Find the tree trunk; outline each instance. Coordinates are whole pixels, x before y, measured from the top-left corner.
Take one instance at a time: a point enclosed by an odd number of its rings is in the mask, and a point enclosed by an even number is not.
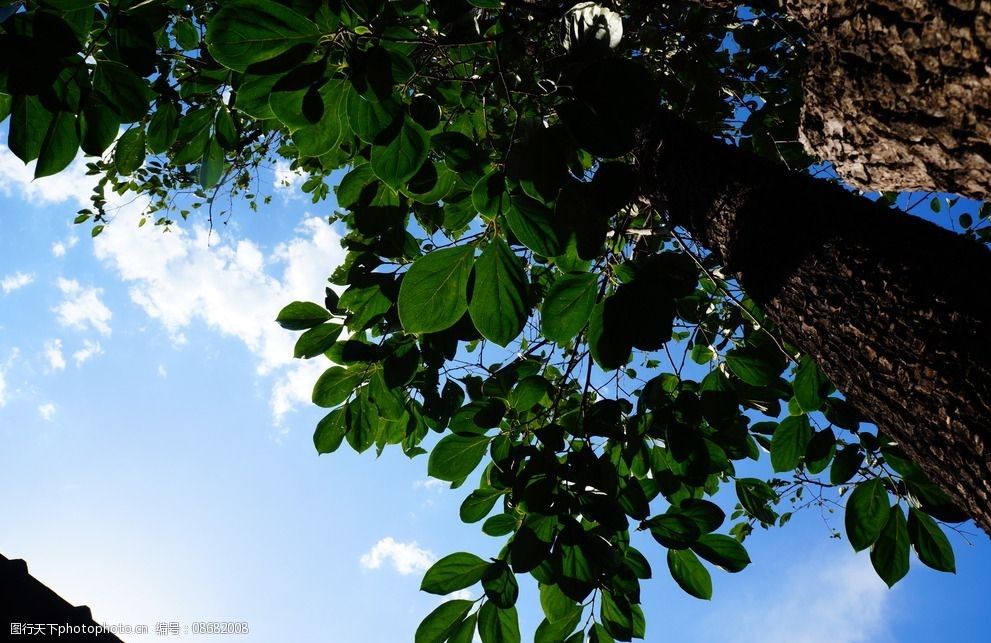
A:
[[[857,196],[838,186],[790,171],[714,140],[667,113],[659,112],[644,134],[638,154],[645,198],[715,254],[791,343],[814,357],[846,398],[902,448],[976,523],[991,535],[991,341],[991,302],[983,286],[991,270],[991,250],[935,225]]]
[[[834,164],[839,174],[849,184],[866,191],[941,191],[985,200],[991,193],[991,0],[752,0],[743,3],[730,0],[697,0],[700,4],[715,9],[735,11],[737,6],[764,6],[782,10],[805,29],[808,60],[803,84],[804,98],[799,138],[809,152]]]
[[[850,184],[865,190],[903,191],[908,190],[941,191],[982,199],[991,194],[991,0],[785,0],[786,9],[808,32],[808,60],[800,138],[809,151],[834,163],[839,174]]]

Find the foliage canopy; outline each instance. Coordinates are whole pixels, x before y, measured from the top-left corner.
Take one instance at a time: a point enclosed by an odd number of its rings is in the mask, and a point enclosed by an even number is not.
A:
[[[754,528],[785,524],[791,514],[778,503],[832,505],[848,488],[844,530],[856,550],[870,548],[873,565],[890,586],[907,572],[910,546],[930,568],[954,571],[953,551],[937,522],[963,520],[942,493],[882,435],[865,426],[811,359],[781,341],[759,311],[685,231],[669,227],[662,204],[641,200],[633,152],[642,127],[660,107],[763,156],[801,168],[809,163],[796,141],[801,32],[771,7],[716,12],[690,2],[623,2],[609,8],[518,0],[231,0],[226,2],[42,0],[5,7],[0,38],[0,116],[9,120],[8,147],[42,176],[60,172],[83,150],[100,184],[76,223],[92,222],[95,236],[108,220],[107,191],[146,194],[152,221],[166,227],[223,191],[253,199],[254,174],[273,157],[289,160],[315,203],[328,198],[333,182],[348,255],[331,277],[324,303],[294,302],[278,313],[279,324],[300,334],[295,356],[333,361],[314,386],[313,403],[330,409],[313,434],[317,451],[402,449],[408,456],[427,455],[427,473],[456,487],[470,483],[459,517],[506,544],[491,561],[463,552],[444,557],[425,574],[422,590],[441,595],[481,583],[481,599],[446,601],[422,621],[416,641],[502,641],[519,641],[516,574],[535,577],[545,618],[536,632],[536,641],[628,640],[646,636],[639,581],[652,577],[659,550],[639,551],[630,530],[648,532],[666,552],[666,569],[685,592],[706,600],[714,589],[707,564],[738,573],[751,562],[742,543]],[[768,480],[741,474],[764,450],[775,475]]]

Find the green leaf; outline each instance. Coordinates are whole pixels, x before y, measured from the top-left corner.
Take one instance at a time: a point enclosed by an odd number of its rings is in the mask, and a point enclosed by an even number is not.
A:
[[[348,370],[338,366],[334,366],[327,369],[316,382],[312,393],[312,400],[315,405],[327,408],[334,407],[344,402],[357,388],[365,378],[364,374],[359,371]]]
[[[498,608],[508,609],[514,606],[518,598],[519,590],[515,575],[506,562],[499,560],[490,564],[482,577],[482,585],[487,599]]]
[[[712,502],[702,499],[693,499],[689,498],[681,502],[679,506],[672,511],[691,519],[699,526],[701,533],[706,534],[714,531],[720,527],[725,519],[725,514],[719,506]]]
[[[344,116],[341,110],[342,99],[347,95],[343,90],[345,82],[340,80],[329,80],[321,86],[318,92],[324,107],[320,120],[313,125],[301,127],[293,133],[292,139],[301,157],[317,157],[332,151],[341,139],[345,128],[344,122]]]
[[[945,572],[955,573],[955,556],[947,537],[933,519],[913,506],[909,511],[907,527],[910,541],[914,548],[921,562],[933,569]]]
[[[600,594],[600,616],[603,625],[607,632],[614,638],[621,641],[631,641],[633,636],[633,612],[632,607],[628,599],[621,595],[616,595],[604,589]]]
[[[330,319],[330,314],[323,306],[310,302],[294,301],[280,311],[275,321],[284,329],[295,331],[308,329],[319,325]]]
[[[316,449],[319,454],[325,454],[334,452],[339,448],[344,438],[347,431],[344,409],[339,408],[332,411],[318,422],[313,438]]]
[[[473,554],[461,552],[448,555],[440,559],[426,571],[419,590],[434,594],[445,595],[455,591],[469,587],[481,580],[489,566],[488,562]]]
[[[725,356],[726,363],[730,370],[745,383],[755,386],[767,386],[775,383],[780,372],[775,362],[770,359],[764,352],[749,348],[741,348],[729,351]]]
[[[75,114],[63,111],[57,111],[49,125],[41,146],[34,174],[34,179],[55,174],[59,172],[69,165],[74,158],[79,148],[79,136]]]
[[[614,643],[614,640],[607,630],[602,624],[595,622],[589,630],[588,635],[588,643]]]
[[[735,487],[736,493],[741,505],[748,513],[764,523],[774,523],[776,516],[768,504],[777,500],[777,495],[767,483],[755,478],[743,478],[737,480]]]
[[[814,475],[822,472],[828,467],[833,458],[836,448],[836,440],[834,432],[829,427],[823,430],[816,432],[808,444],[805,456],[805,465],[809,473]]]
[[[428,462],[428,474],[435,478],[452,482],[464,479],[478,466],[488,447],[491,438],[481,435],[460,435],[452,434],[446,436],[439,441],[431,453]]]
[[[415,643],[444,643],[461,623],[465,616],[474,604],[471,600],[457,599],[443,603],[435,609],[421,622],[415,633]]]
[[[316,45],[320,32],[314,23],[284,5],[268,0],[234,0],[225,4],[209,21],[205,38],[211,54],[218,62],[231,69],[242,71],[253,64],[273,59],[297,47],[306,52]]]
[[[430,137],[422,127],[407,117],[403,122],[395,138],[384,146],[372,146],[371,165],[377,176],[390,187],[397,190],[404,186],[417,172],[426,160],[430,145]]]
[[[830,471],[830,483],[834,485],[839,485],[847,482],[856,475],[864,461],[865,455],[858,445],[848,445],[839,451],[834,458]]]
[[[449,328],[457,322],[468,308],[467,297],[467,286],[473,263],[474,247],[467,245],[432,251],[414,262],[403,278],[398,297],[398,312],[403,328],[409,333],[424,333],[435,332]]]
[[[731,573],[739,572],[746,568],[751,562],[748,554],[742,544],[734,538],[719,534],[705,534],[691,546],[692,551],[709,562]]]
[[[686,549],[698,540],[701,535],[701,531],[698,525],[689,517],[678,514],[663,514],[648,520],[644,523],[650,530],[652,536],[662,545],[670,549]]]
[[[487,519],[482,527],[482,532],[490,536],[497,537],[506,535],[515,531],[518,522],[516,517],[511,514],[504,513],[495,515]]]
[[[496,237],[485,249],[474,264],[474,287],[468,310],[475,327],[483,337],[501,346],[505,346],[520,334],[529,315],[529,309],[526,303],[527,293],[527,280],[520,261],[503,239]]]
[[[711,576],[691,550],[685,549],[678,550],[669,548],[667,555],[668,566],[673,579],[687,593],[697,598],[711,600],[712,590]]]
[[[879,537],[889,518],[889,503],[887,491],[880,479],[875,478],[858,485],[850,495],[845,510],[845,525],[848,538],[855,551],[860,551],[872,545]]]
[[[518,615],[514,606],[507,609],[501,609],[488,601],[483,603],[478,613],[478,632],[482,643],[520,643],[521,639],[518,620]]]
[[[161,154],[168,150],[177,139],[179,122],[178,114],[173,103],[167,101],[164,105],[160,105],[153,115],[149,123],[147,133],[147,146],[149,151],[154,154]]]
[[[342,325],[325,323],[308,330],[299,337],[294,348],[294,357],[308,359],[324,353],[336,342],[343,329]]]
[[[806,452],[809,443],[812,438],[813,432],[807,416],[791,416],[782,421],[774,431],[771,442],[770,456],[772,467],[775,472],[791,471],[795,469]]]
[[[118,173],[126,176],[140,168],[145,159],[145,138],[144,129],[138,125],[128,130],[119,138],[114,151],[114,164]]]
[[[544,613],[550,623],[556,623],[570,618],[576,607],[576,602],[564,594],[557,585],[541,584],[539,588],[540,603]]]
[[[105,103],[117,113],[122,123],[132,123],[140,120],[146,115],[150,101],[154,94],[146,82],[135,74],[130,68],[123,64],[116,62],[104,60],[98,60],[93,76],[93,89],[98,93]]]
[[[908,573],[909,567],[909,535],[904,514],[901,508],[896,505],[891,507],[885,525],[871,549],[870,558],[876,572],[890,588]]]
[[[216,137],[211,137],[204,152],[198,174],[198,182],[203,189],[209,189],[215,186],[224,174],[225,160],[223,149]]]
[[[499,167],[491,170],[476,183],[472,191],[472,203],[477,211],[489,217],[494,217],[509,210],[510,206],[510,196],[506,189],[504,173]]]
[[[554,220],[552,212],[537,201],[526,197],[512,197],[512,207],[506,215],[506,221],[511,231],[522,244],[537,254],[547,257],[555,257],[564,253],[567,247],[566,243],[567,239]]]
[[[110,146],[118,134],[121,122],[115,111],[93,95],[85,101],[82,111],[79,115],[80,148],[87,154],[94,156],[101,156]]]
[[[470,615],[459,624],[451,633],[448,643],[472,643],[477,621],[477,612]]]
[[[541,308],[541,330],[547,338],[560,344],[565,344],[575,337],[588,322],[595,304],[598,286],[597,275],[588,273],[579,275],[566,274],[559,277],[551,286],[546,295]]]
[[[812,358],[806,355],[801,358],[793,383],[794,393],[800,407],[804,412],[808,413],[819,410],[824,403],[830,387],[830,381]]]
[[[8,138],[7,143],[10,150],[20,159],[26,163],[38,158],[44,139],[54,115],[42,105],[37,96],[15,96],[10,117]]]
[[[497,501],[503,494],[495,490],[489,489],[480,489],[472,492],[462,503],[460,507],[459,514],[462,521],[466,523],[473,523],[481,520],[491,512]]]

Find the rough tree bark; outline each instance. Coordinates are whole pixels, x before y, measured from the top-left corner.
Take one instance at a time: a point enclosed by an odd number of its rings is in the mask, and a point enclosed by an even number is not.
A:
[[[806,30],[808,61],[803,87],[805,96],[799,137],[809,152],[832,162],[845,181],[866,191],[943,191],[983,199],[991,193],[991,0],[766,0],[743,2],[728,0],[698,0],[707,7],[733,10],[737,5],[779,6]]]
[[[991,342],[991,301],[982,287],[991,270],[991,250],[935,225],[858,196],[838,186],[787,170],[714,140],[662,111],[644,133],[637,155],[642,174],[643,196],[717,256],[791,343],[813,356],[847,399],[900,446],[980,526],[991,535]]]

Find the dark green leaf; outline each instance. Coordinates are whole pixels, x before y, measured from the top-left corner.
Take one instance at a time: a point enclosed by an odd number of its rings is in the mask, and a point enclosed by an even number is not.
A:
[[[253,64],[270,60],[288,52],[296,47],[312,49],[321,33],[314,23],[285,6],[270,0],[234,0],[224,4],[209,22],[205,38],[212,55],[218,62],[231,69],[242,71]]]
[[[79,148],[79,137],[75,115],[69,112],[57,111],[49,125],[41,146],[35,170],[34,177],[38,178],[55,174],[59,172],[69,165],[75,156]]]
[[[463,522],[468,523],[476,522],[483,519],[492,509],[497,501],[503,494],[495,490],[489,489],[480,489],[472,492],[463,502],[460,507],[460,517]]]
[[[334,407],[342,403],[354,392],[364,379],[363,373],[356,371],[348,370],[338,366],[328,368],[320,377],[314,385],[312,396],[313,403],[324,408]]]
[[[432,611],[420,624],[415,633],[415,643],[444,643],[461,623],[465,616],[473,605],[473,601],[460,599],[445,602]]]
[[[830,483],[834,485],[839,485],[847,482],[856,475],[864,461],[865,457],[864,453],[858,445],[848,445],[839,451],[834,458],[830,471]]]
[[[448,643],[472,643],[477,621],[477,612],[470,615],[459,624],[451,633]]]
[[[889,517],[889,503],[887,491],[880,479],[875,478],[863,483],[859,484],[849,496],[845,511],[845,525],[848,538],[856,551],[860,551],[870,546],[877,540]]]
[[[673,578],[683,590],[694,597],[706,600],[711,599],[712,593],[711,576],[691,550],[685,549],[669,549],[667,555],[668,567]]]
[[[645,525],[650,529],[651,534],[660,544],[671,549],[683,549],[687,548],[697,541],[701,535],[701,531],[698,525],[689,517],[678,514],[663,514],[645,521]]]
[[[478,613],[478,632],[482,643],[520,643],[521,639],[516,608],[500,609],[488,601],[483,603]]]
[[[493,604],[501,609],[508,609],[514,606],[518,597],[519,589],[514,573],[504,561],[495,561],[489,565],[482,578],[482,585],[486,598]]]
[[[945,572],[955,573],[955,557],[951,546],[946,536],[937,524],[928,515],[913,507],[909,511],[907,527],[910,540],[921,562],[933,569]]]
[[[563,344],[573,339],[585,326],[595,305],[598,283],[596,274],[587,273],[579,275],[562,275],[553,283],[546,295],[541,308],[541,330],[548,339]]]
[[[816,432],[808,444],[805,456],[805,464],[809,473],[814,475],[822,472],[828,467],[834,456],[836,447],[836,442],[835,435],[831,429],[828,428],[821,431]]]
[[[510,514],[503,513],[491,517],[486,520],[482,527],[482,532],[490,536],[497,537],[506,535],[513,532],[517,526],[517,518]]]
[[[316,449],[319,454],[331,453],[337,450],[340,446],[344,438],[347,428],[345,421],[345,414],[343,409],[335,409],[325,416],[317,425],[313,438]]]
[[[224,172],[225,160],[224,153],[222,148],[216,137],[212,137],[208,142],[203,155],[198,175],[198,181],[201,187],[205,189],[209,189],[215,186],[222,177]]]
[[[806,415],[791,416],[782,421],[774,431],[771,442],[771,452],[770,456],[772,467],[775,472],[791,471],[797,467],[801,459],[805,454],[812,436],[813,431]]]
[[[806,355],[802,357],[798,367],[793,385],[795,396],[800,407],[804,412],[809,413],[820,409],[825,401],[830,385],[829,380],[812,358]]]
[[[481,435],[452,435],[446,436],[439,441],[430,454],[428,462],[428,474],[433,477],[451,482],[460,480],[466,477],[478,466],[488,447],[491,438]]]
[[[622,641],[631,641],[633,636],[633,612],[632,607],[628,599],[621,595],[616,595],[604,589],[600,594],[600,617],[606,630],[614,639]]]
[[[474,270],[475,275],[473,292],[468,308],[473,323],[483,337],[501,346],[505,346],[520,334],[529,315],[529,309],[526,303],[527,293],[527,280],[520,261],[503,239],[496,237],[485,249],[475,263]]]
[[[566,238],[560,228],[553,219],[553,213],[537,201],[524,197],[512,197],[512,207],[506,215],[506,220],[512,232],[523,245],[538,254],[547,257],[555,257],[564,253],[566,249]]]
[[[705,534],[691,546],[692,550],[701,557],[711,563],[729,572],[735,573],[743,570],[751,561],[743,545],[733,537],[719,534]]]
[[[776,500],[776,494],[766,482],[753,478],[737,479],[735,487],[738,499],[743,507],[748,513],[764,523],[774,523],[776,516],[768,504]]]
[[[420,587],[421,591],[441,595],[445,595],[455,591],[469,587],[481,580],[489,566],[489,563],[475,555],[468,553],[462,552],[448,555],[440,559],[429,568],[425,574]]]
[[[275,320],[282,328],[295,331],[308,329],[317,326],[330,319],[330,315],[326,309],[319,305],[311,302],[294,301],[282,309]]]
[[[398,299],[398,313],[404,329],[409,333],[425,333],[441,331],[454,325],[467,310],[467,286],[473,263],[474,250],[472,246],[459,246],[431,252],[415,261],[403,278]]]
[[[114,152],[114,164],[118,173],[127,176],[142,166],[145,159],[145,135],[142,127],[136,126],[125,132],[118,140]]]
[[[890,508],[885,525],[871,549],[870,557],[875,570],[890,588],[908,573],[909,567],[909,535],[904,514],[901,508],[897,505]]]
[[[477,211],[489,217],[494,217],[508,211],[510,207],[510,196],[506,189],[505,178],[502,170],[497,168],[491,170],[476,183],[472,191],[472,203]]]
[[[557,585],[551,585],[541,584],[539,589],[540,603],[544,613],[550,623],[555,623],[569,619],[573,614],[577,605],[576,602],[564,594]]]
[[[147,134],[147,146],[149,151],[154,154],[160,154],[168,150],[176,140],[178,133],[178,125],[179,119],[175,106],[169,102],[159,106],[149,122]]]
[[[730,370],[745,383],[755,386],[767,386],[776,382],[780,370],[775,362],[763,352],[748,348],[730,350],[726,355],[726,363]]]
[[[104,60],[99,60],[93,75],[93,88],[107,105],[116,111],[122,123],[132,123],[140,120],[147,114],[149,102],[154,94],[144,80],[140,78],[126,65],[116,62]]]
[[[372,146],[371,165],[376,174],[381,180],[394,189],[400,189],[415,175],[426,159],[430,144],[430,138],[422,127],[410,119],[405,119],[395,137],[385,146]]]
[[[308,330],[299,337],[294,348],[294,357],[308,359],[324,353],[336,342],[344,328],[338,324],[329,324],[325,323]]]

